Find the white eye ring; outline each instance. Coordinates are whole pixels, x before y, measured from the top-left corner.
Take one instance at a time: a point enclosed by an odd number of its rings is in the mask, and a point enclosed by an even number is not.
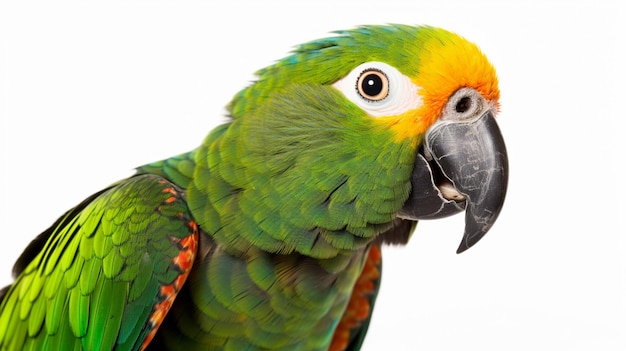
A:
[[[422,100],[418,93],[419,87],[413,83],[410,79],[401,73],[395,68],[382,62],[368,62],[360,65],[355,68],[346,76],[333,84],[334,87],[344,93],[347,98],[368,113],[370,116],[377,117],[397,115],[418,108],[422,105]]]

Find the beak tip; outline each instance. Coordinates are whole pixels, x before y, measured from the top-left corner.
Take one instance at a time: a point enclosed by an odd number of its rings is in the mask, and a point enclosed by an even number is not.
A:
[[[473,246],[479,241],[483,238],[487,231],[488,230],[476,232],[472,234],[471,235],[466,232],[456,252],[458,254],[460,254],[464,252]]]
[[[456,254],[460,254],[466,251],[469,247],[462,242],[459,246],[456,252]]]

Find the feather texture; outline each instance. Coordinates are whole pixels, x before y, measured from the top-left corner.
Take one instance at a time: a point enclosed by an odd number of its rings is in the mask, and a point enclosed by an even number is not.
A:
[[[258,80],[235,95],[228,107],[230,121],[212,130],[198,148],[189,152],[139,167],[136,174],[95,194],[64,214],[29,245],[14,266],[15,283],[0,292],[0,350],[307,350],[357,351],[361,346],[368,328],[378,290],[382,269],[381,244],[406,244],[417,223],[397,217],[411,193],[415,160],[427,129],[440,117],[448,98],[460,88],[470,86],[490,100],[499,98],[494,70],[475,45],[446,30],[424,26],[362,26],[297,46],[290,55],[257,72]],[[389,67],[410,89],[410,103],[384,111],[395,111],[390,115],[371,115],[367,107],[378,102],[365,97],[356,103],[335,83],[349,81],[341,87],[352,89],[351,77],[362,75],[361,65],[374,62],[376,67]],[[383,72],[377,72],[381,80],[390,78]]]

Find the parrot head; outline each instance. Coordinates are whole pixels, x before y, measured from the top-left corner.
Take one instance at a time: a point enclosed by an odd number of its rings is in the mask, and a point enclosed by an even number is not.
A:
[[[387,25],[383,26],[365,26],[337,32],[335,36],[306,43],[296,48],[291,55],[258,72],[258,80],[235,96],[229,106],[232,129],[246,133],[246,140],[238,140],[237,164],[222,172],[225,179],[244,188],[244,179],[255,182],[255,211],[257,218],[268,219],[273,212],[289,218],[288,223],[316,233],[315,243],[299,237],[290,245],[301,253],[316,245],[344,249],[364,245],[402,220],[414,221],[440,218],[466,211],[465,233],[457,252],[462,252],[480,240],[494,223],[503,205],[508,180],[508,161],[504,142],[495,120],[499,107],[498,81],[494,68],[476,45],[453,33],[439,28],[424,26]],[[267,223],[267,231],[282,232]],[[280,201],[272,197],[279,193]]]

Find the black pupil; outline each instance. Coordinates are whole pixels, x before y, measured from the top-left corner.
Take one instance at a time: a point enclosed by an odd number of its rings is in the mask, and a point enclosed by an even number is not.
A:
[[[380,76],[376,74],[369,74],[363,79],[361,88],[364,93],[369,96],[376,96],[382,92],[383,88],[383,82]]]
[[[469,110],[471,106],[471,99],[468,97],[462,97],[457,103],[455,107],[456,112],[461,113],[463,113]]]

